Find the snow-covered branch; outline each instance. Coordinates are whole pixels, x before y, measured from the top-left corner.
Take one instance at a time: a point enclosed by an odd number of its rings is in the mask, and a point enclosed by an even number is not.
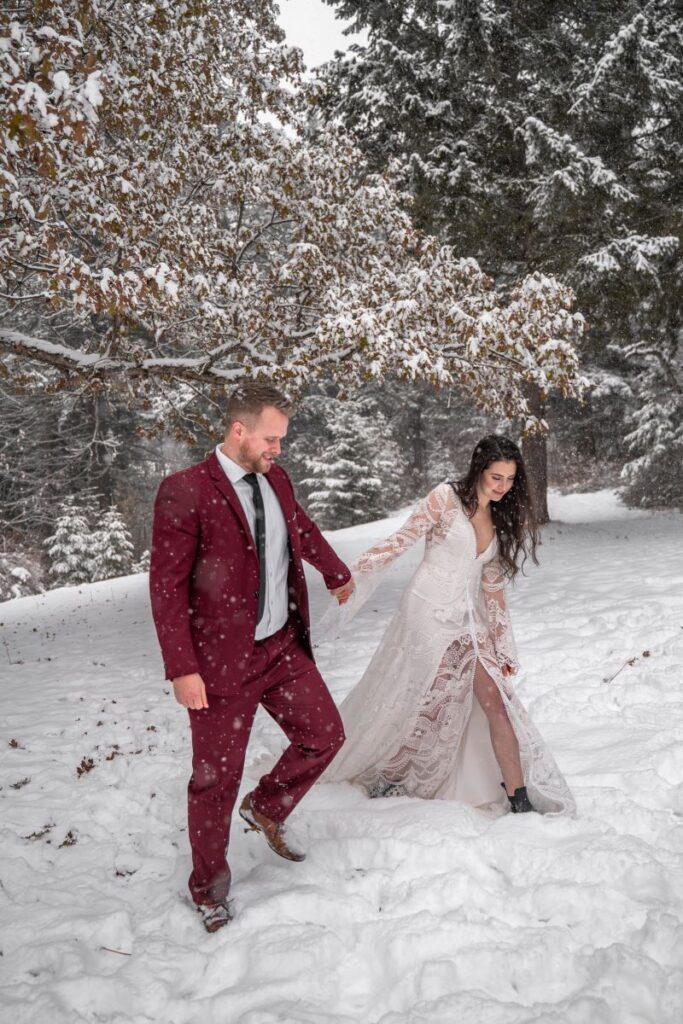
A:
[[[550,281],[509,301],[499,295],[477,265],[415,230],[408,213],[410,200],[397,189],[395,171],[372,175],[355,142],[336,127],[310,129],[317,93],[303,78],[300,54],[284,44],[273,0],[250,4],[197,0],[190,7],[142,0],[134,9],[124,0],[92,6],[85,31],[80,0],[57,0],[35,16],[17,14],[0,48],[0,59],[7,86],[0,99],[0,196],[9,215],[0,244],[0,351],[6,371],[28,388],[38,365],[60,378],[60,387],[98,388],[119,382],[133,402],[151,380],[168,392],[185,384],[209,390],[242,377],[261,373],[303,388],[315,376],[333,375],[347,387],[390,374],[448,385],[457,379],[464,390],[497,407],[498,381],[504,378],[507,409],[524,410],[524,379],[572,391],[577,368],[571,349],[583,326],[569,311],[571,296]],[[180,415],[180,403],[170,400],[172,415]]]
[[[0,328],[0,351],[50,366],[66,374],[79,377],[104,379],[116,377],[125,378],[129,380],[159,378],[212,385],[223,383],[232,383],[245,375],[244,367],[221,368],[214,365],[217,354],[209,358],[198,357],[192,358],[185,357],[147,358],[134,361],[104,356],[98,353],[89,353],[13,331]]]

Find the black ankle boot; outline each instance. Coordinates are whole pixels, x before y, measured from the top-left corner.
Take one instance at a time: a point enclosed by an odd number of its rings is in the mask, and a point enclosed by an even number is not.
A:
[[[532,812],[536,810],[531,803],[528,796],[526,787],[524,786],[516,789],[513,796],[509,796],[506,790],[512,813],[518,813]],[[501,784],[505,790],[505,784],[501,783]]]

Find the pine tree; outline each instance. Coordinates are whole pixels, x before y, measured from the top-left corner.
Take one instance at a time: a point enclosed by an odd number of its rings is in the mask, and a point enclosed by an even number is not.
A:
[[[441,481],[456,479],[466,470],[475,444],[487,433],[509,431],[509,424],[481,412],[469,398],[454,391],[432,388],[425,384],[389,380],[378,385],[371,384],[344,400],[345,415],[355,414],[359,419],[355,429],[374,452],[367,471],[381,480],[381,498],[375,514],[383,516],[412,503]],[[299,408],[290,428],[285,459],[288,471],[307,501],[309,489],[316,490],[324,474],[324,465],[319,466],[310,474],[311,450],[321,450],[333,442],[338,403],[333,388],[313,390]]]
[[[306,458],[309,476],[302,481],[308,492],[307,506],[311,515],[325,528],[341,528],[377,518],[385,512],[381,479],[376,470],[378,447],[368,428],[368,421],[364,420],[352,403],[332,399],[328,406],[327,428],[329,432],[329,439],[321,445],[317,453]]]
[[[379,388],[366,388],[358,392],[351,401],[362,422],[364,444],[370,446],[372,453],[369,469],[380,479],[381,493],[375,506],[377,515],[386,515],[412,500],[413,492],[407,485],[402,438],[385,400],[380,400],[380,393],[386,389],[391,396],[398,382]]]
[[[625,466],[622,473],[627,501],[632,504],[647,508],[662,506],[672,506],[683,510],[683,479],[681,471],[683,464],[683,396],[679,393],[669,393],[668,397],[659,397],[643,404],[633,416],[631,421],[632,429],[625,440],[632,458]]]
[[[100,515],[92,540],[91,578],[93,581],[107,579],[131,574],[134,570],[134,547],[123,517],[114,505]]]
[[[52,586],[66,586],[92,581],[93,547],[92,508],[78,506],[70,499],[60,505],[54,532],[44,543],[50,562],[48,576]]]
[[[583,133],[600,142],[632,196],[626,214],[581,263],[577,285],[594,307],[596,323],[613,327],[600,330],[607,356],[629,382],[636,400],[627,409],[624,422],[629,459],[623,469],[625,499],[641,505],[681,504],[680,476],[669,469],[680,464],[683,429],[683,376],[681,372],[681,310],[683,306],[683,264],[680,245],[683,228],[683,193],[680,188],[683,129],[683,12],[667,0],[653,0],[641,5],[624,5],[620,24],[612,31],[577,92],[573,113]]]
[[[12,539],[5,538],[5,550],[0,552],[0,601],[4,601],[36,594],[43,591],[41,566],[38,559],[30,552],[18,544],[13,543]]]
[[[150,562],[150,552],[147,548],[133,564],[131,569],[131,573],[136,574],[141,574],[148,573]]]
[[[680,238],[683,215],[679,181],[683,109],[683,19],[677,6],[665,0],[634,4],[631,0],[598,0],[590,5],[544,0],[531,4],[518,0],[419,0],[415,3],[384,3],[379,0],[327,0],[357,28],[367,30],[367,41],[328,66],[327,113],[354,134],[374,170],[390,165],[414,197],[413,218],[420,227],[437,233],[465,256],[472,256],[502,285],[534,268],[555,275],[573,288],[591,326],[583,351],[589,373],[623,377],[622,404],[610,421],[615,434],[630,414],[627,395],[650,405],[656,388],[668,395],[681,386],[678,354],[681,305]],[[529,401],[543,419],[547,387],[529,390]],[[610,452],[612,436],[594,436],[592,445],[601,456]]]

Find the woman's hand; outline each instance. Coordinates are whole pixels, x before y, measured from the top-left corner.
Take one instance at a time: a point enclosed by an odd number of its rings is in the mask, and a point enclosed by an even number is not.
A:
[[[501,671],[504,678],[508,678],[508,677],[517,673],[517,667],[509,664],[510,663],[505,663],[502,667]]]

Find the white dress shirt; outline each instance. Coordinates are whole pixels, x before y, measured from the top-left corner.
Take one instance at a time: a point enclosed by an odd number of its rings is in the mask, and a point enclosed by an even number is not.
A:
[[[264,505],[266,542],[266,589],[263,615],[256,628],[255,639],[262,640],[276,632],[287,623],[289,611],[288,579],[289,557],[288,533],[282,509],[273,489],[263,478],[263,474],[256,474]],[[219,444],[216,448],[216,455],[225,473],[235,490],[243,509],[254,540],[255,536],[255,512],[252,487],[244,478],[248,472],[223,453]]]

